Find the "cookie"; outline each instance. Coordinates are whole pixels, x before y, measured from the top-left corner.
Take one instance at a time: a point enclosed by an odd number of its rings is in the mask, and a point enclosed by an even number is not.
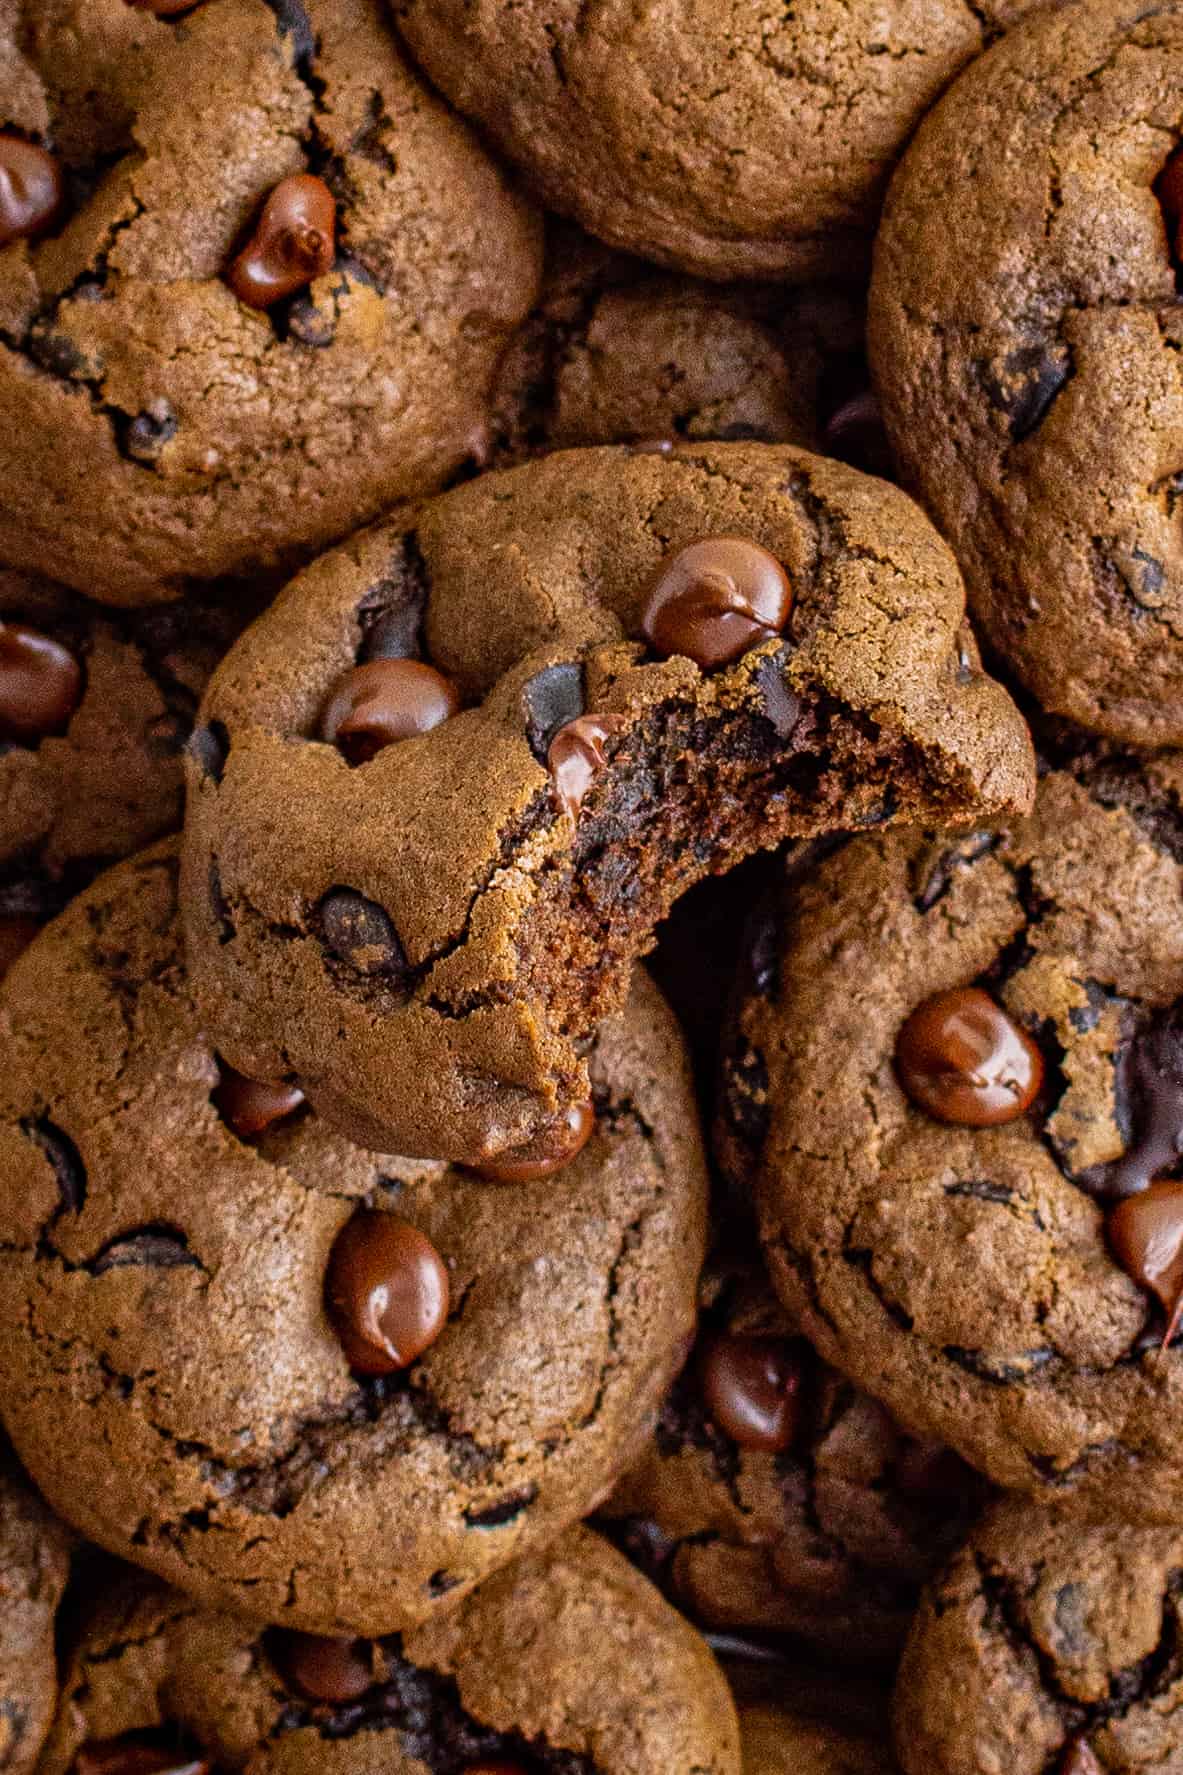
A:
[[[620,442],[723,440],[787,441],[842,457],[843,449],[826,447],[829,422],[837,415],[836,444],[846,429],[839,411],[854,393],[843,385],[861,359],[864,316],[861,296],[841,284],[817,285],[795,292],[748,286],[712,287],[688,278],[657,275],[641,261],[611,250],[572,227],[555,224],[549,232],[543,288],[538,304],[505,353],[494,388],[488,460],[502,468],[554,449]]]
[[[5,1775],[27,1775],[34,1769],[57,1702],[55,1621],[69,1572],[70,1537],[29,1486],[8,1449],[0,1443],[0,1771]]]
[[[604,0],[590,8],[570,0],[532,0],[511,7],[465,0],[391,0],[398,27],[431,78],[515,162],[545,203],[617,247],[708,278],[802,279],[820,275],[856,276],[864,267],[889,171],[913,128],[953,75],[1002,27],[1025,9],[1023,0],[971,8],[951,0],[899,4],[886,15],[867,0],[838,10],[821,0],[774,13],[736,1],[638,7],[629,0]]]
[[[898,1678],[894,1702],[896,1750],[905,1775],[1146,1775],[1175,1770],[1183,1753],[1183,1728],[1178,1713],[1182,1537],[1177,1529],[1132,1529],[1116,1524],[1084,1528],[1078,1522],[1012,1502],[991,1513],[932,1586],[917,1616]]]
[[[893,184],[878,242],[870,309],[870,351],[887,428],[904,473],[956,549],[980,630],[1046,708],[1111,737],[1144,746],[1183,743],[1183,578],[1177,541],[1178,457],[1183,438],[1183,313],[1178,304],[1174,216],[1161,181],[1179,142],[1178,93],[1183,74],[1183,7],[1085,0],[1027,20],[965,73],[923,124]]]
[[[1183,1394],[1183,1351],[1177,1344],[1179,1150],[1183,1149],[1183,770],[1177,753],[1147,759],[1107,756],[1044,777],[1032,816],[968,835],[872,835],[856,840],[784,890],[755,935],[752,971],[726,1065],[720,1152],[731,1169],[752,1175],[776,1289],[825,1357],[871,1391],[916,1432],[944,1440],[998,1483],[1071,1508],[1152,1523],[1177,1520],[1183,1505],[1183,1445],[1176,1402]]]
[[[1028,735],[1008,698],[979,668],[951,557],[913,505],[893,488],[789,448],[723,443],[667,452],[613,448],[562,453],[466,484],[331,553],[295,581],[227,658],[209,689],[192,747],[184,893],[190,960],[203,1012],[227,1059],[252,1078],[296,1078],[320,1112],[367,1145],[484,1163],[499,1152],[562,1140],[563,1119],[588,1095],[583,1043],[623,998],[631,965],[682,890],[784,836],[934,817],[955,822],[1028,801],[1032,770]]]
[[[742,1259],[712,1264],[704,1278],[698,1340],[690,1361],[670,1392],[647,1450],[603,1506],[610,1533],[693,1619],[711,1628],[788,1632],[850,1662],[889,1660],[899,1652],[917,1605],[920,1583],[936,1570],[970,1524],[984,1488],[948,1450],[908,1438],[882,1407],[819,1361],[775,1299],[756,1263]]]
[[[895,1775],[894,1764],[887,1749],[871,1737],[830,1724],[803,1718],[782,1708],[769,1705],[744,1709],[740,1715],[744,1775]]]
[[[175,597],[195,580],[285,572],[397,499],[439,485],[468,458],[498,355],[537,293],[539,225],[468,131],[424,87],[396,47],[376,0],[218,0],[174,16],[113,0],[13,0],[0,27],[0,161],[34,153],[61,189],[50,213],[0,216],[0,474],[6,487],[4,554],[13,567],[46,573],[107,604],[134,605]]]
[[[117,612],[92,603],[49,581],[0,569],[0,975],[39,927],[104,865],[131,854],[180,824],[184,792],[182,758],[200,696],[214,666],[248,620],[240,599],[197,598],[136,612]]]
[[[738,1728],[725,1681],[702,1641],[612,1549],[586,1530],[576,1528],[546,1556],[525,1558],[433,1624],[378,1642],[317,1640],[277,1631],[262,1634],[237,1617],[208,1611],[176,1592],[138,1581],[99,1606],[65,1674],[61,1704],[40,1775],[131,1775],[140,1769],[251,1770],[254,1775],[421,1775],[740,1775]],[[136,1744],[159,1747],[162,1759],[147,1764],[133,1760]]]
[[[445,1610],[491,1571],[545,1544],[598,1503],[647,1435],[690,1333],[704,1239],[705,1171],[685,1056],[672,1018],[642,973],[625,1013],[604,1027],[590,1055],[591,1099],[580,1151],[559,1178],[505,1188],[465,1173],[358,1150],[309,1113],[298,1090],[256,1087],[219,1063],[189,994],[181,960],[175,845],[169,841],[103,877],[47,929],[7,975],[0,1012],[7,1067],[0,1089],[0,1194],[8,1225],[0,1267],[0,1411],[40,1488],[87,1537],[212,1603],[311,1632],[392,1632]]]

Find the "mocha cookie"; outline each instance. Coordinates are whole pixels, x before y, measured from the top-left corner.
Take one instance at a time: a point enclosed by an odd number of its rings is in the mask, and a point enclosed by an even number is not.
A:
[[[961,838],[919,834],[860,837],[785,890],[755,937],[751,976],[725,1071],[722,1150],[732,1169],[754,1175],[773,1282],[823,1356],[871,1390],[916,1431],[945,1441],[1000,1484],[1083,1510],[1151,1522],[1177,1520],[1183,1507],[1183,1348],[1174,1341],[1183,1282],[1183,1016],[1183,774],[1178,753],[1146,760],[1113,757],[1045,776],[1031,817]]]
[[[1183,420],[1183,313],[1178,300],[1178,225],[1183,195],[1167,174],[1180,140],[1178,95],[1183,76],[1183,6],[1088,0],[1033,17],[971,67],[923,124],[893,185],[877,247],[870,320],[871,355],[890,436],[904,471],[957,551],[982,631],[1047,709],[1115,738],[1145,745],[1183,743],[1183,573],[1177,536]]]
[[[27,1775],[34,1768],[57,1702],[57,1670],[55,1648],[55,1619],[68,1576],[70,1536],[31,1489],[6,1448],[0,1443],[0,1771],[5,1775]]]
[[[48,573],[107,603],[134,605],[175,596],[194,580],[286,570],[398,498],[440,485],[469,455],[498,353],[534,298],[538,269],[537,224],[466,129],[427,91],[402,58],[375,0],[220,0],[186,10],[109,0],[13,0],[0,27],[0,380],[0,477],[5,487],[4,553],[12,566]]]
[[[609,0],[590,8],[570,0],[531,0],[519,5],[471,4],[469,0],[390,0],[401,31],[434,82],[485,130],[522,171],[545,202],[616,246],[705,277],[791,279],[862,271],[891,166],[916,123],[952,76],[1032,0],[1010,0],[972,9],[956,0],[894,5],[887,13],[866,0],[838,9],[822,1],[771,11],[730,0],[656,6]]]
[[[870,1736],[792,1713],[776,1706],[768,1705],[744,1709],[739,1716],[743,1756],[743,1775],[894,1775],[894,1765],[889,1750]]]
[[[614,1538],[703,1626],[788,1632],[853,1662],[894,1658],[914,1615],[920,1587],[960,1538],[982,1497],[982,1486],[958,1458],[936,1445],[917,1442],[894,1424],[885,1409],[822,1363],[797,1331],[753,1264],[712,1265],[704,1278],[698,1342],[687,1366],[668,1396],[651,1443],[603,1508]]]
[[[231,1615],[212,1613],[174,1591],[136,1580],[97,1608],[66,1673],[58,1716],[40,1775],[140,1775],[141,1771],[251,1770],[251,1775],[642,1775],[740,1775],[738,1728],[727,1685],[703,1642],[613,1550],[586,1530],[574,1529],[547,1555],[522,1560],[436,1622],[384,1640],[331,1641],[275,1630],[263,1633]]]
[[[792,449],[724,443],[663,453],[619,448],[563,453],[464,485],[331,553],[295,581],[225,660],[207,696],[193,744],[184,894],[190,957],[203,1013],[230,1063],[257,1079],[295,1078],[321,1112],[367,1144],[476,1162],[538,1140],[548,1151],[588,1090],[583,1048],[600,1019],[623,1001],[631,965],[685,887],[788,835],[930,818],[958,822],[1028,801],[1030,742],[1011,702],[979,669],[952,558],[912,503],[888,486]]]
[[[214,666],[245,623],[243,612],[209,597],[136,612],[108,611],[48,581],[0,569],[0,974],[46,919],[103,864],[130,854],[180,823],[183,801],[182,755],[201,693]]]
[[[1084,1529],[1078,1522],[1012,1502],[992,1512],[932,1586],[917,1617],[899,1674],[894,1701],[896,1750],[905,1775],[1152,1775],[1170,1775],[1183,1759],[1183,1726],[1179,1710],[1183,1632],[1180,1573],[1183,1563],[1183,1537],[1177,1529],[1134,1529],[1114,1524]]]
[[[589,1057],[590,1097],[580,1121],[581,1150],[559,1178],[505,1188],[466,1173],[361,1151],[327,1129],[292,1086],[257,1087],[218,1063],[185,985],[177,917],[175,845],[167,842],[102,878],[43,933],[7,975],[0,1011],[6,1065],[0,1089],[0,1195],[7,1233],[0,1263],[0,1413],[44,1493],[90,1538],[209,1601],[313,1632],[390,1632],[430,1617],[506,1562],[544,1545],[598,1503],[649,1432],[689,1335],[704,1237],[705,1172],[685,1058],[672,1018],[642,973],[626,1012],[604,1027]]]

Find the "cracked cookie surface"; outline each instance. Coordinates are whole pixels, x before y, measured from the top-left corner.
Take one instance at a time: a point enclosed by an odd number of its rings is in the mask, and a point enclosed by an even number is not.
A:
[[[440,485],[468,456],[499,351],[534,299],[539,267],[538,223],[469,133],[426,89],[401,56],[376,0],[221,0],[169,21],[118,0],[10,0],[0,18],[0,126],[48,146],[65,172],[66,206],[54,233],[0,250],[0,470],[6,489],[5,556],[14,567],[45,572],[104,602],[131,605],[175,596],[194,580],[287,570],[398,498]],[[264,313],[240,303],[223,278],[234,251],[274,185],[310,170],[327,183],[336,208],[337,261],[302,292]]]
[[[886,10],[861,0],[838,9],[819,0],[789,7],[756,0],[664,0],[640,7],[631,0],[529,0],[514,7],[484,0],[391,0],[398,26],[435,83],[486,130],[552,208],[571,215],[600,238],[665,264],[707,277],[796,278],[862,270],[890,168],[913,127],[950,78],[1025,7],[1022,0],[971,6],[963,0],[901,0]]]
[[[958,553],[980,630],[1047,708],[1118,740],[1149,746],[1183,742],[1183,564],[1178,535],[1183,437],[1183,317],[1166,220],[1154,185],[1183,133],[1183,8],[1176,4],[1086,0],[1026,21],[966,72],[922,125],[891,190],[877,243],[868,342],[884,415],[901,467]]]
[[[15,1443],[46,1494],[92,1540],[221,1606],[319,1632],[389,1632],[442,1611],[493,1570],[547,1542],[598,1502],[649,1432],[691,1326],[704,1238],[705,1170],[683,1048],[671,1015],[643,974],[626,1011],[604,1027],[589,1058],[597,1123],[589,1141],[557,1180],[504,1188],[447,1168],[360,1151],[300,1107],[248,1141],[234,1133],[211,1098],[223,1079],[185,983],[178,926],[176,846],[171,841],[105,875],[38,938],[6,978],[0,1016],[5,1055],[0,1181],[7,1228],[0,1277],[5,1346],[0,1403]],[[414,1366],[376,1380],[352,1372],[324,1307],[327,1262],[339,1234],[361,1205],[411,1223],[447,1264],[452,1307],[442,1331]]]
[[[894,1704],[896,1750],[906,1775],[1043,1775],[1047,1769],[1096,1769],[1106,1775],[1165,1775],[1179,1767],[1183,1749],[1179,1704],[1183,1689],[1183,1538],[1177,1529],[1132,1530],[1123,1524],[1090,1527],[1013,1502],[995,1508],[931,1587],[919,1611],[899,1674]]]
[[[249,1769],[255,1775],[456,1775],[470,1768],[521,1770],[523,1775],[739,1775],[738,1729],[726,1682],[703,1642],[612,1549],[586,1530],[576,1528],[547,1555],[523,1559],[437,1622],[401,1636],[345,1648],[349,1668],[362,1671],[350,1700],[317,1701],[292,1682],[293,1648],[282,1634],[260,1634],[238,1618],[208,1611],[176,1592],[136,1580],[96,1609],[65,1672],[58,1716],[41,1766],[43,1775],[65,1775],[84,1743],[157,1732],[207,1755],[223,1770]],[[302,1667],[313,1669],[315,1648],[303,1646]]]
[[[883,1400],[910,1427],[946,1442],[1000,1484],[1076,1508],[1155,1523],[1177,1518],[1183,1493],[1183,1348],[1162,1349],[1165,1319],[1107,1249],[1104,1204],[1146,1145],[1146,1103],[1137,1080],[1145,1058],[1173,1053],[1183,984],[1183,782],[1177,753],[1145,759],[1103,755],[1043,778],[1031,817],[962,838],[916,834],[859,837],[783,892],[756,934],[751,972],[725,1065],[719,1149],[730,1169],[752,1172],[773,1283],[824,1356]],[[1045,1081],[1027,1112],[998,1127],[951,1125],[933,1119],[902,1090],[894,1062],[900,1030],[929,995],[978,986],[1039,1046]]]
[[[0,1772],[4,1775],[31,1775],[57,1703],[55,1620],[68,1575],[71,1538],[64,1525],[54,1517],[28,1483],[6,1446],[0,1444]]]
[[[295,1076],[320,1111],[369,1145],[474,1162],[534,1140],[588,1092],[582,1048],[600,1019],[623,1000],[631,962],[652,943],[653,928],[687,886],[784,837],[928,818],[953,823],[1028,802],[1034,773],[1028,733],[1006,694],[980,671],[952,558],[915,506],[892,487],[789,447],[720,443],[655,454],[624,447],[565,452],[460,487],[328,555],[295,580],[226,659],[206,695],[192,752],[185,863],[186,938],[199,1000],[228,1060],[253,1078]],[[698,539],[732,536],[770,552],[795,598],[785,625],[718,670],[657,650],[641,637],[653,577]],[[392,654],[417,655],[448,678],[461,711],[355,766],[322,736],[327,700],[359,660],[365,673]],[[548,763],[552,735],[582,714],[605,723],[603,748],[573,813],[558,797]],[[341,947],[324,919],[342,892],[363,905],[383,944]]]

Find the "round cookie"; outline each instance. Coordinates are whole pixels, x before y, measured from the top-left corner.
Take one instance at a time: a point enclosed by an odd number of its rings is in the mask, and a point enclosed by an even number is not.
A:
[[[293,583],[225,660],[207,694],[192,748],[185,879],[187,942],[200,1003],[226,1058],[253,1078],[295,1077],[319,1111],[366,1144],[474,1162],[546,1137],[588,1090],[581,1046],[624,995],[631,965],[682,890],[786,836],[928,818],[956,822],[1028,802],[1032,772],[1029,736],[1007,696],[980,671],[952,558],[913,504],[892,487],[788,447],[725,443],[660,452],[619,447],[561,453],[465,484],[326,556]]]
[[[0,568],[0,974],[49,916],[102,866],[129,854],[180,824],[184,792],[182,757],[201,695],[214,666],[245,624],[246,612],[209,597],[125,614],[102,608],[51,582]],[[32,677],[35,705],[27,708],[31,685],[25,663],[30,658],[41,667]]]
[[[521,1560],[434,1624],[379,1642],[313,1642],[279,1632],[263,1633],[235,1617],[205,1611],[177,1592],[137,1581],[98,1609],[69,1664],[58,1715],[40,1775],[135,1766],[98,1762],[98,1750],[138,1732],[177,1748],[177,1766],[250,1771],[252,1775],[635,1775],[740,1775],[738,1727],[725,1680],[703,1642],[613,1550],[584,1529],[574,1529],[547,1555]]]
[[[894,1775],[894,1764],[889,1752],[870,1736],[845,1730],[841,1726],[805,1718],[775,1706],[768,1705],[743,1709],[739,1717],[743,1754],[743,1775]]]
[[[308,1112],[297,1092],[271,1098],[220,1068],[190,997],[181,962],[175,846],[170,841],[104,876],[43,933],[7,975],[0,1010],[6,1065],[0,1092],[0,1192],[8,1228],[0,1266],[0,1413],[44,1493],[92,1540],[219,1606],[315,1632],[390,1632],[444,1611],[491,1571],[545,1544],[598,1503],[650,1430],[689,1333],[703,1248],[706,1181],[686,1060],[672,1017],[642,973],[626,1011],[604,1027],[589,1057],[593,1106],[584,1147],[559,1177],[507,1188],[449,1168],[360,1151]]]
[[[376,0],[217,0],[170,19],[119,0],[13,0],[0,23],[0,154],[17,137],[47,148],[65,186],[59,210],[34,237],[0,237],[0,473],[6,489],[4,554],[13,567],[47,573],[106,603],[132,605],[174,597],[195,580],[286,571],[398,498],[440,485],[470,455],[498,355],[537,293],[538,224],[467,130],[424,87],[398,51]]]
[[[390,0],[401,31],[434,82],[502,148],[548,204],[616,246],[703,277],[791,279],[862,272],[890,168],[918,120],[954,74],[1001,28],[1026,8],[1022,0],[971,8],[956,0],[898,0],[887,10],[863,0],[838,10],[821,0],[773,12],[742,0],[666,0],[640,7],[631,0],[534,0],[510,7],[483,0]]]
[[[754,962],[726,1067],[720,1150],[730,1169],[753,1175],[773,1282],[823,1356],[871,1390],[916,1431],[944,1440],[1000,1484],[1086,1511],[1150,1522],[1176,1520],[1183,1505],[1183,1348],[1173,1341],[1178,1158],[1183,1134],[1179,1004],[1183,991],[1183,770],[1178,753],[1149,758],[1103,757],[1044,777],[1030,818],[962,837],[919,834],[859,838],[784,891],[757,932]],[[1140,1264],[1133,1247],[1152,1221]]]
[[[1183,441],[1182,313],[1177,298],[1178,267],[1156,182],[1181,138],[1178,97],[1183,74],[1183,6],[1081,0],[1026,21],[968,70],[922,125],[891,190],[878,243],[870,309],[870,351],[886,424],[902,469],[958,552],[980,630],[1047,708],[1116,739],[1147,745],[1183,743],[1183,565],[1177,536],[1178,460]]]
[[[898,1676],[894,1702],[894,1737],[904,1775],[1143,1775],[1170,1775],[1183,1759],[1180,1659],[1183,1631],[1180,1597],[1183,1538],[1178,1529],[1132,1529],[1119,1523],[1086,1528],[1074,1520],[1009,1502],[990,1513],[930,1589],[918,1614]]]
[[[798,1333],[754,1262],[741,1260],[710,1265],[700,1290],[702,1309],[696,1350],[666,1400],[653,1437],[640,1461],[623,1478],[601,1512],[615,1538],[693,1619],[710,1628],[787,1632],[854,1663],[894,1659],[910,1626],[921,1586],[958,1542],[984,1496],[981,1482],[949,1451],[911,1439],[879,1404],[821,1363]],[[770,1423],[767,1398],[779,1392],[787,1402],[782,1421]]]
[[[57,1703],[57,1670],[55,1648],[55,1620],[69,1572],[70,1537],[29,1486],[8,1449],[0,1443],[0,1771],[5,1775],[31,1775]]]

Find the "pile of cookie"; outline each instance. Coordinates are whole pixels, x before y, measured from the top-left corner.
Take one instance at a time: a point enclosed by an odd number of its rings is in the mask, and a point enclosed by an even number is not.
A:
[[[790,8],[713,0],[0,0],[0,1772],[46,1775],[1168,1775],[1183,1763],[1183,0],[807,0]]]

